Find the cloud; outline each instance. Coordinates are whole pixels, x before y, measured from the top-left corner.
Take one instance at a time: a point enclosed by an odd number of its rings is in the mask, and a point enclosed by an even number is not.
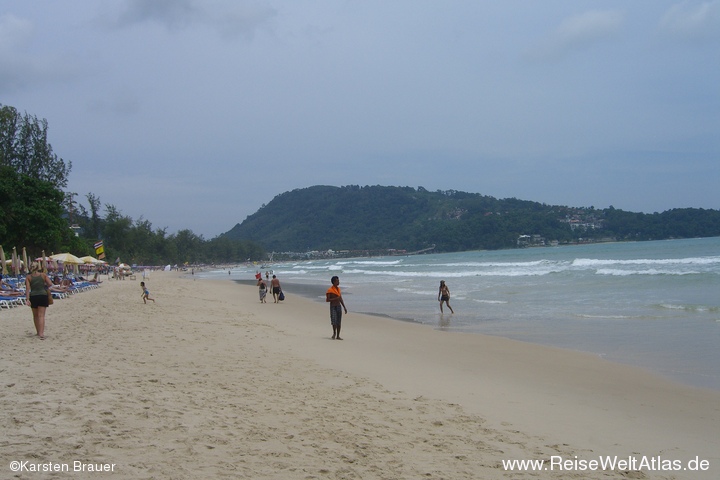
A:
[[[612,37],[618,32],[624,21],[624,16],[622,12],[614,11],[590,11],[567,18],[531,51],[532,56],[542,59],[557,59],[565,56],[575,51],[581,50]]]
[[[714,0],[713,1],[703,2],[697,5],[693,5],[688,2],[684,2],[673,5],[664,15],[661,20],[659,25],[661,30],[675,36],[688,39],[702,39],[714,37],[720,37],[720,1]]]
[[[118,25],[125,26],[146,22],[153,22],[161,24],[170,29],[181,28],[188,26],[196,21],[200,11],[193,6],[191,0],[133,0],[127,3],[127,8],[118,18]]]
[[[6,92],[21,86],[24,82],[27,75],[33,72],[36,68],[35,64],[19,53],[26,49],[32,37],[33,29],[32,23],[10,14],[0,15],[0,92]]]
[[[66,69],[53,57],[45,55],[39,55],[33,52],[33,44],[36,40],[37,30],[34,23],[11,14],[0,15],[0,94],[24,90],[52,79],[63,78],[67,75]]]
[[[217,31],[225,39],[241,36],[250,39],[258,28],[276,15],[276,11],[271,7],[264,4],[245,1],[229,1],[165,0],[131,0],[124,11],[117,17],[116,23],[120,28],[142,23],[154,23],[162,25],[172,32],[194,27],[209,27]]]
[[[133,115],[141,112],[141,99],[133,92],[129,88],[125,87],[115,92],[107,93],[101,97],[94,98],[88,102],[88,106],[89,110],[95,113],[105,113],[107,112],[119,115]]]
[[[11,14],[0,15],[0,52],[11,51],[26,44],[32,38],[33,27],[31,22],[17,17]]]

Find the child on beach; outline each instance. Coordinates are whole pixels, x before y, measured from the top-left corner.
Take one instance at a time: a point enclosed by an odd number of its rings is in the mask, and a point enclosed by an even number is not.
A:
[[[148,299],[152,301],[155,302],[155,300],[149,297],[149,291],[145,285],[145,282],[141,282],[140,285],[142,290],[142,294],[141,297],[146,305]]]

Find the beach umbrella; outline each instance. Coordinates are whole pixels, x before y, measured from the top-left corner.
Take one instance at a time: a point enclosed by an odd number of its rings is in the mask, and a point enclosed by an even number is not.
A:
[[[94,265],[103,263],[103,262],[91,256],[87,256],[83,257],[80,257],[80,260],[82,260],[84,264],[90,264]]]
[[[43,273],[47,273],[48,269],[47,268],[47,258],[43,249],[42,252],[42,257],[38,259],[35,259],[41,262],[41,268]]]
[[[4,250],[3,249],[1,244],[0,247],[0,259],[2,266],[1,265],[2,274],[5,275],[7,274],[6,261]]]
[[[23,247],[23,255],[22,253],[23,261],[23,273],[28,273],[29,269],[28,265],[28,261],[26,247]]]
[[[51,257],[54,261],[61,262],[65,264],[79,265],[84,263],[84,261],[74,255],[70,253],[61,253],[57,254],[51,255]]]

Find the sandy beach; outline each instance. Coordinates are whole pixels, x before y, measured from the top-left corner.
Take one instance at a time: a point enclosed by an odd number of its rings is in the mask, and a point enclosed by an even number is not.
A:
[[[327,305],[286,292],[286,302],[260,304],[256,288],[229,281],[201,280],[174,272],[154,272],[145,280],[156,303],[143,304],[138,280],[105,281],[100,288],[54,302],[47,314],[46,341],[35,338],[29,307],[1,310],[0,362],[1,478],[100,478],[169,479],[226,478],[273,479],[437,479],[565,478],[720,479],[720,393],[675,384],[645,371],[589,355],[482,335],[441,332],[421,325],[354,313],[351,299],[345,299],[350,312],[343,320],[343,341],[332,340]],[[539,472],[503,464],[513,460],[544,460]],[[601,462],[616,460],[621,463],[603,470]]]

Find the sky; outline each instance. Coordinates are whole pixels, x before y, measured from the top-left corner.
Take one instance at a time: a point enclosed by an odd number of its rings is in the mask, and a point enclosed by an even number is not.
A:
[[[58,156],[73,163],[68,188],[87,209],[88,192],[135,220],[146,220],[170,234],[187,228],[209,240],[230,229],[283,192],[317,185],[383,185],[459,191],[559,205],[617,209],[650,213],[676,208],[720,208],[720,0],[698,1],[636,0],[632,1],[338,0],[59,0],[0,0],[0,103],[48,120],[49,141]]]

